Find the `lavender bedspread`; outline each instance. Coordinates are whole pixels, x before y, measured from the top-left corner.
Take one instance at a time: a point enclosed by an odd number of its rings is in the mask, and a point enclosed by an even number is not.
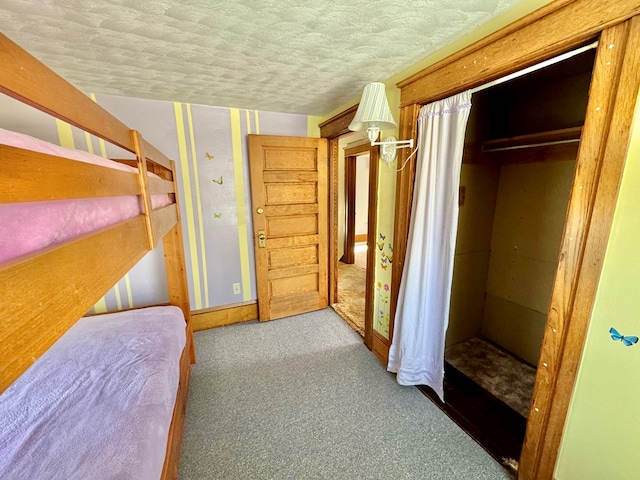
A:
[[[143,213],[138,196],[118,196],[54,201],[0,204],[0,262],[8,260],[81,235],[93,231],[110,226]],[[85,152],[65,148],[22,134],[0,129],[0,144],[26,149],[129,172],[137,172],[134,168]],[[171,203],[168,195],[152,195],[152,209],[160,208]]]
[[[161,475],[179,378],[179,361],[185,342],[185,321],[178,307],[151,307],[143,309],[85,318],[81,319],[0,396],[0,478],[17,480],[54,479],[152,479],[157,480]]]

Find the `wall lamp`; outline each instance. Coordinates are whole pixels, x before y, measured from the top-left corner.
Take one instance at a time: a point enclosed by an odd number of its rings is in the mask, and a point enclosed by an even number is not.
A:
[[[381,158],[386,163],[391,163],[396,159],[396,148],[413,148],[413,139],[407,140],[398,140],[392,136],[387,137],[384,141],[377,142],[378,137],[381,130],[396,128],[397,126],[391,114],[386,96],[385,85],[379,82],[375,82],[365,85],[360,103],[355,115],[348,128],[352,131],[366,131],[372,146],[381,145]]]

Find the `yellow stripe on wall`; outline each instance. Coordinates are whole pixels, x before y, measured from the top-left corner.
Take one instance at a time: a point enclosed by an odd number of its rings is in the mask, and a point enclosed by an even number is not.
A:
[[[244,178],[242,156],[242,140],[240,114],[238,108],[231,108],[230,110],[232,137],[232,143],[234,170],[234,175],[238,224],[239,248],[241,269],[243,301],[250,301],[251,294],[248,235],[244,195]]]
[[[60,146],[67,148],[75,149],[75,146],[73,137],[73,133],[71,125],[61,120],[56,118],[56,123],[59,139]]]
[[[114,287],[114,291],[116,300],[117,308],[118,311],[122,310],[122,302],[119,285],[116,282],[116,284]]]
[[[210,306],[209,297],[208,276],[207,272],[206,253],[202,210],[201,201],[199,176],[197,155],[196,151],[192,116],[190,104],[186,104],[189,132],[191,147],[192,160],[194,180],[196,195],[196,202],[198,217],[201,261],[204,289],[204,307],[206,308]]]
[[[85,132],[85,138],[87,146],[87,151],[92,154],[94,154],[93,146],[92,144],[91,135],[87,132]]]
[[[260,133],[259,122],[259,114],[257,110],[254,110],[255,124],[256,129],[255,133],[258,134]]]
[[[125,280],[126,289],[127,293],[128,306],[129,308],[133,308],[134,304],[133,302],[131,284],[129,274],[127,273],[124,278]]]
[[[194,213],[189,170],[189,166],[183,117],[182,106],[180,102],[174,102],[174,107],[176,122],[182,179],[184,192],[187,227],[188,240],[190,247],[190,260],[192,268],[192,278],[194,290],[195,309],[201,309],[203,308],[200,278],[200,271],[198,262],[196,234],[195,230]]]
[[[102,158],[107,158],[106,147],[105,142],[102,138],[98,138]],[[93,101],[97,103],[96,96],[92,93],[91,92],[90,97]],[[133,307],[132,304],[131,307]]]

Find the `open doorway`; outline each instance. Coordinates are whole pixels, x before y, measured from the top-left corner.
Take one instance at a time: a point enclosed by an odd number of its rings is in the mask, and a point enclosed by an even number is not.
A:
[[[364,337],[365,329],[365,322],[367,263],[369,224],[370,145],[348,145],[344,150],[344,159],[338,181],[342,191],[341,200],[338,204],[339,211],[338,215],[342,222],[343,228],[339,228],[338,271],[338,291],[337,302],[332,305],[335,311],[357,332]]]

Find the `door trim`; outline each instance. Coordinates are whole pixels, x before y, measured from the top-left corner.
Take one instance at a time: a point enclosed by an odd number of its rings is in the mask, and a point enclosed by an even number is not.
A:
[[[328,261],[329,271],[329,305],[337,302],[338,264],[337,252],[338,240],[337,230],[338,220],[338,171],[339,137],[352,132],[347,128],[355,115],[358,105],[355,105],[319,125],[322,139],[327,137],[329,145],[329,171],[328,175],[329,219],[329,257]],[[350,148],[348,155],[370,152],[368,218],[367,257],[367,266],[365,296],[365,330],[364,343],[371,351],[372,341],[375,268],[375,243],[377,227],[377,217],[378,203],[377,194],[379,167],[379,148],[364,144]]]
[[[627,1],[603,3],[592,0],[558,0],[413,76],[398,85],[402,90],[401,103],[400,139],[415,138],[418,111],[421,105],[474,87],[550,58],[600,36],[601,41],[596,61],[585,124],[562,244],[534,393],[534,398],[518,473],[518,479],[552,479],[566,417],[601,271],[622,172],[628,149],[631,122],[640,82],[636,72],[640,69],[640,18],[636,17],[625,23],[621,23],[640,12],[637,2]],[[396,195],[395,245],[391,304],[392,326],[406,246],[415,170],[415,158],[398,175]],[[407,153],[400,151],[400,162],[405,161]]]

